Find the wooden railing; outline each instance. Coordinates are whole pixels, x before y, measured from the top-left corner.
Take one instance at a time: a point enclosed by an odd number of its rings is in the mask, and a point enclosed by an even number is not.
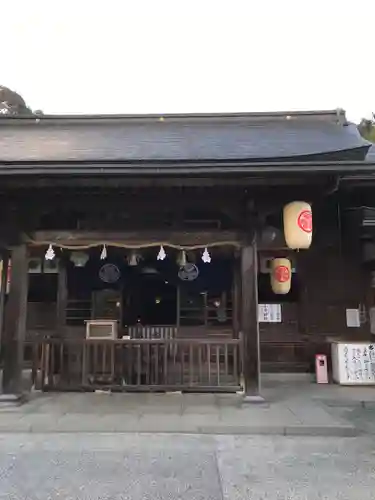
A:
[[[35,387],[44,390],[92,390],[101,389],[117,391],[158,391],[179,390],[183,391],[232,392],[240,389],[240,374],[241,370],[240,341],[236,339],[203,340],[177,339],[169,340],[161,339],[101,340],[45,339],[34,347],[33,376]]]
[[[135,325],[128,327],[128,332],[131,339],[149,339],[147,340],[156,339],[164,339],[166,340],[173,339],[177,336],[178,326],[168,325],[155,326],[151,325]]]

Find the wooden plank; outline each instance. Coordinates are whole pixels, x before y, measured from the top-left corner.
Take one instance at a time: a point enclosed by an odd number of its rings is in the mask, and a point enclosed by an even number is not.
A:
[[[59,347],[58,346],[57,344],[51,344],[49,349],[50,353],[50,366],[48,374],[48,384],[52,386],[54,385],[55,365],[55,348]]]
[[[257,251],[255,235],[253,241],[242,248],[241,253],[242,304],[242,323],[243,345],[243,372],[245,396],[252,397],[258,397],[260,392],[260,352],[259,335],[258,312],[258,294],[257,271]]]
[[[194,345],[190,344],[189,349],[189,385],[193,385],[194,363],[194,353],[193,346]]]
[[[233,346],[233,375],[234,375],[236,382],[239,378],[239,374],[238,363],[238,346]]]
[[[211,349],[210,344],[207,344],[207,355],[208,373],[208,382],[210,386],[211,384]]]
[[[202,345],[198,345],[198,365],[199,379],[199,383],[202,381],[203,377],[203,362],[202,349]]]
[[[226,378],[229,374],[228,361],[228,345],[224,345],[224,375]]]
[[[81,378],[82,385],[85,385],[87,382],[87,362],[89,346],[85,343],[83,343],[82,348],[82,371],[81,376],[82,374],[82,380]]]
[[[137,385],[140,385],[141,383],[141,358],[142,354],[141,349],[141,345],[137,345],[136,347],[137,359]]]
[[[217,373],[216,377],[217,381],[217,385],[220,386],[220,347],[218,344],[216,347],[216,371]]]
[[[27,248],[24,243],[13,248],[11,255],[12,269],[9,298],[6,307],[5,329],[4,332],[4,343],[3,393],[18,394],[22,392],[22,372],[24,353],[24,346],[26,331],[27,299],[28,287],[28,271]]]
[[[177,293],[176,302],[177,311],[176,314],[176,320],[177,332],[180,326],[180,318],[181,300],[181,294],[180,285],[177,285],[176,288],[176,295]]]
[[[164,357],[163,374],[162,382],[163,384],[167,384],[168,382],[168,363],[169,345],[171,344],[165,344],[164,346],[163,353]]]
[[[159,384],[159,362],[160,350],[160,346],[159,344],[155,344],[153,345],[154,353],[154,365],[155,371],[154,376],[155,376],[153,384],[157,385]]]
[[[68,291],[67,280],[66,263],[62,257],[59,261],[57,292],[57,304],[56,311],[57,319],[56,317],[57,331],[59,336],[63,338],[66,324],[66,314],[68,303]]]

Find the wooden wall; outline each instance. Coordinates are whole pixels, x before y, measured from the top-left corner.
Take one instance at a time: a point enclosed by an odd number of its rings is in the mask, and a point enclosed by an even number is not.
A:
[[[346,324],[346,309],[358,308],[359,304],[366,304],[367,314],[369,305],[366,301],[368,286],[366,272],[361,264],[359,255],[353,255],[342,253],[338,247],[321,248],[317,247],[305,252],[300,252],[297,256],[297,272],[301,286],[298,302],[282,304],[282,323],[266,324],[261,322],[260,330],[262,371],[310,371],[314,369],[314,355],[321,353],[330,355],[329,338],[336,337],[363,340],[371,339],[368,317],[366,323],[362,324],[360,328],[348,328]]]

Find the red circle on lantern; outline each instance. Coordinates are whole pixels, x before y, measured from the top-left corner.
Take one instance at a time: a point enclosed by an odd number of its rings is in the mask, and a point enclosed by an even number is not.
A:
[[[305,232],[307,233],[311,233],[312,231],[312,212],[309,210],[304,210],[299,214],[297,222],[300,229]]]
[[[283,283],[289,281],[290,277],[290,271],[288,267],[283,265],[279,265],[281,266],[276,267],[274,272],[275,278],[278,282]]]

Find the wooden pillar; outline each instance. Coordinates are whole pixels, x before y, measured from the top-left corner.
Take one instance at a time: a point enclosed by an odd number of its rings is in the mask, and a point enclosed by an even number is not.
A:
[[[8,275],[9,258],[9,254],[7,250],[2,251],[2,263],[0,281],[0,359],[2,359],[2,347],[3,337],[4,323],[5,303],[7,287]]]
[[[232,319],[233,333],[235,338],[239,337],[241,321],[241,270],[240,259],[236,256],[234,260],[233,267],[233,275],[232,298],[232,304],[233,308],[232,315],[233,315]]]
[[[57,315],[56,320],[57,332],[60,337],[64,336],[66,324],[66,314],[68,299],[67,273],[65,260],[61,258],[59,259],[58,270],[57,297],[57,306],[56,311]]]
[[[24,344],[26,332],[27,299],[28,287],[28,273],[27,250],[26,243],[13,248],[11,255],[11,260],[12,266],[10,288],[5,314],[5,325],[3,339],[4,353],[3,378],[2,382],[3,388],[3,393],[16,395],[22,393],[22,373],[24,354]]]
[[[177,296],[176,299],[176,309],[177,307],[176,316],[176,325],[178,329],[180,327],[180,323],[181,305],[181,294],[180,285],[178,284],[176,288],[176,292]]]
[[[258,293],[257,272],[258,272],[256,240],[254,236],[253,242],[244,245],[241,252],[241,262],[242,300],[241,315],[243,347],[243,375],[244,381],[245,401],[252,402],[262,402],[263,398],[260,395],[260,346],[258,316]]]

